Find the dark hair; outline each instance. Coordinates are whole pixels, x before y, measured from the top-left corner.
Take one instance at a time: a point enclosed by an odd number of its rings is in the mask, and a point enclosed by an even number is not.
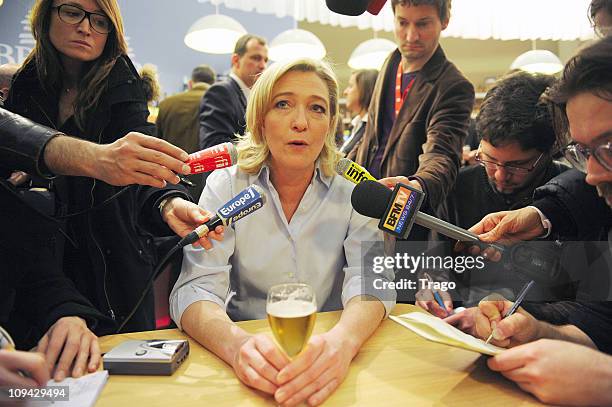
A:
[[[439,18],[441,22],[447,21],[450,17],[451,4],[451,0],[392,0],[391,4],[394,15],[395,11],[397,5],[408,6],[414,6],[429,5],[433,6],[437,9]]]
[[[565,110],[567,101],[581,93],[591,93],[605,100],[612,102],[612,36],[610,35],[582,49],[573,57],[569,60],[565,66],[562,77],[550,92],[550,99],[555,104],[554,117],[557,134],[559,138],[559,144],[563,146],[569,143],[569,125]]]
[[[595,26],[595,17],[601,10],[605,10],[611,17],[612,15],[612,0],[592,0],[589,6],[588,11],[588,16],[590,21],[593,26]]]
[[[262,37],[252,34],[245,34],[240,37],[237,41],[235,45],[234,53],[241,57],[247,52],[247,45],[250,40],[254,39],[261,45],[266,45],[266,40]]]
[[[359,94],[359,105],[363,108],[367,110],[369,106],[376,81],[379,72],[375,69],[362,69],[354,72],[355,77],[355,81]]]
[[[555,103],[564,106],[570,98],[584,92],[592,93],[601,98],[612,102],[612,36],[608,36],[582,49],[573,57],[569,60],[564,69],[562,77],[552,93],[552,98]]]
[[[74,104],[74,113],[76,124],[82,131],[85,127],[86,113],[97,105],[102,95],[106,90],[106,80],[119,57],[127,55],[128,47],[124,35],[123,22],[117,0],[96,0],[98,5],[110,20],[114,29],[108,34],[103,52],[97,59],[86,64],[82,77],[78,86],[78,94]],[[35,46],[22,64],[22,70],[32,62],[36,65],[37,73],[44,89],[50,93],[58,92],[65,72],[59,53],[52,44],[49,36],[49,32],[53,9],[53,0],[37,0],[31,11],[30,20],[32,35],[36,41]]]
[[[543,95],[549,87],[554,84],[554,77],[546,75],[534,75],[523,72],[517,72],[502,78],[486,94],[476,120],[476,128],[482,139],[497,147],[517,142],[524,151],[534,148],[541,152],[550,152],[556,139],[549,106]]]
[[[195,83],[201,82],[204,83],[213,84],[216,79],[216,74],[213,68],[208,65],[204,64],[200,65],[193,69],[191,77],[192,82]]]

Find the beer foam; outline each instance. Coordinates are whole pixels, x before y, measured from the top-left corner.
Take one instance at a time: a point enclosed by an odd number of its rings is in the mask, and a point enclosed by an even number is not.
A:
[[[281,318],[295,318],[307,316],[317,312],[316,306],[311,302],[291,299],[267,304],[266,310],[269,315]]]

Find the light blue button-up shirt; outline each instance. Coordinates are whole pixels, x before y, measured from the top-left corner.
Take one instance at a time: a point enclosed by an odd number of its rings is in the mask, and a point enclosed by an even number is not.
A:
[[[260,186],[266,194],[267,202],[263,207],[235,223],[233,228],[227,227],[223,242],[214,241],[212,250],[206,251],[200,247],[185,246],[181,273],[170,295],[170,314],[180,328],[181,315],[192,303],[204,300],[218,303],[234,321],[265,318],[267,290],[273,285],[290,282],[309,283],[315,291],[318,311],[339,310],[354,296],[368,294],[382,301],[388,314],[395,303],[395,290],[372,290],[367,288],[373,278],[394,281],[392,270],[374,276],[371,265],[362,267],[362,244],[371,246],[373,242],[382,242],[382,232],[377,229],[377,221],[359,214],[351,207],[350,198],[354,185],[340,176],[326,177],[318,167],[290,223],[285,219],[278,193],[269,179],[269,169],[265,164],[257,175],[248,175],[236,166],[215,171],[209,176],[199,202],[199,206],[213,210],[220,207],[252,183]]]

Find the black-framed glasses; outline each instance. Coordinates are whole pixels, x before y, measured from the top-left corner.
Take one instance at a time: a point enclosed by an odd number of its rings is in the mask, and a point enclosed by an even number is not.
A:
[[[107,34],[113,31],[113,25],[110,19],[104,14],[92,12],[88,12],[77,6],[68,4],[62,4],[58,6],[52,7],[52,9],[57,9],[58,16],[62,22],[72,25],[78,25],[86,18],[87,18],[92,29],[101,34]]]
[[[499,168],[504,168],[507,174],[512,175],[524,175],[528,173],[533,171],[538,165],[544,155],[544,151],[539,155],[534,163],[529,168],[525,167],[513,165],[501,164],[493,161],[487,160],[482,158],[482,154],[479,148],[476,154],[475,159],[480,165],[484,167],[489,171],[495,171]]]
[[[608,171],[612,171],[612,142],[608,142],[608,143],[600,145],[594,148],[586,147],[580,144],[574,143],[567,146],[562,149],[565,157],[575,168],[582,172],[586,173],[587,162],[590,156],[594,156],[598,163]]]

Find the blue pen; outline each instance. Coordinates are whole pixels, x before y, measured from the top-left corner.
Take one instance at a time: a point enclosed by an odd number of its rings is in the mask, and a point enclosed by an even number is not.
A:
[[[445,311],[448,316],[452,315],[452,312],[449,312],[446,307],[445,308],[444,302],[440,294],[436,289],[435,291],[432,287],[432,290],[434,298],[440,307]],[[424,273],[424,275],[429,282],[430,283],[430,287],[433,286],[433,281],[431,277],[430,277],[428,273]]]
[[[524,285],[511,308],[503,317],[504,318],[510,317],[518,308],[521,304],[525,297],[528,291],[535,282],[533,279]],[[493,337],[493,330],[485,342],[487,345]]]

